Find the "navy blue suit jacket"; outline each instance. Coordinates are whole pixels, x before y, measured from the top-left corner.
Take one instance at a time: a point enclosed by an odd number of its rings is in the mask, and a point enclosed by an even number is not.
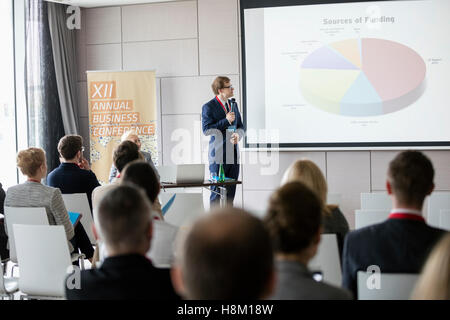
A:
[[[445,231],[440,229],[434,228],[421,221],[406,219],[393,219],[391,218],[381,223],[362,228],[348,233],[345,239],[343,253],[343,287],[350,289],[356,298],[357,292],[357,271],[367,271],[368,266],[375,265],[380,267],[381,273],[420,273],[422,267],[434,245],[441,238]]]
[[[156,269],[146,257],[136,254],[123,255],[106,258],[100,267],[96,269],[82,270],[80,289],[68,289],[66,285],[66,296],[68,300],[143,300],[180,300],[180,297],[176,294],[171,282],[169,269]]]
[[[210,135],[208,159],[210,164],[215,163],[235,163],[239,157],[239,152],[238,145],[233,145],[230,141],[231,133],[226,130],[229,126],[236,125],[236,131],[239,135],[240,139],[244,136],[245,130],[238,107],[236,103],[232,111],[235,111],[235,121],[230,125],[226,118],[226,114],[221,104],[217,100],[215,96],[213,99],[203,105],[202,110],[202,130],[205,135]],[[226,156],[227,150],[234,150],[234,156],[230,154],[228,160]],[[231,107],[230,99],[228,102]]]
[[[62,194],[82,193],[86,193],[92,211],[91,197],[93,189],[100,185],[97,179],[95,174],[90,170],[86,170],[79,168],[77,164],[71,163],[61,163],[59,167],[55,169],[49,174],[47,178],[47,182],[48,186],[55,187],[60,189]]]

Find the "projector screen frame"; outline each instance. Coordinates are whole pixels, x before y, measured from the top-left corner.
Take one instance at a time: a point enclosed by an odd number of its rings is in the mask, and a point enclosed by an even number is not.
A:
[[[408,149],[431,150],[450,150],[450,141],[440,141],[394,142],[340,142],[294,143],[279,143],[275,144],[269,143],[249,143],[246,135],[243,140],[243,151],[325,151],[378,150],[401,150]],[[241,35],[241,62],[242,68],[241,72],[242,90],[242,107],[244,118],[244,125],[248,130],[247,113],[246,66],[245,29],[245,18],[244,13],[245,9],[272,7],[311,5],[337,4],[348,3],[363,3],[368,2],[372,3],[381,2],[399,2],[403,0],[326,0],[319,2],[312,0],[240,0],[239,4]]]

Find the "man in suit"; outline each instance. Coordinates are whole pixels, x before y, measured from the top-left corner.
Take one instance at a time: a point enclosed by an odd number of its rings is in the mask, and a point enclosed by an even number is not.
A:
[[[273,255],[269,236],[260,220],[241,209],[233,208],[222,208],[198,221],[189,232],[182,247],[177,249],[176,263],[172,269],[172,280],[178,293],[187,299],[212,300],[248,300],[263,299],[269,296],[273,290],[275,279],[273,264]]]
[[[114,300],[137,299],[168,300],[176,300],[178,297],[172,287],[169,269],[156,269],[146,255],[151,246],[152,230],[151,205],[142,190],[134,186],[125,184],[111,190],[103,197],[100,203],[98,213],[98,226],[93,227],[96,236],[103,240],[107,248],[109,255],[98,269],[82,270],[79,289],[70,283],[70,274],[66,282],[66,296],[68,300],[97,300],[101,299]]]
[[[58,151],[60,155],[60,159],[61,163],[59,167],[50,172],[47,178],[47,183],[49,186],[59,188],[62,194],[82,193],[86,193],[92,211],[92,203],[91,198],[93,190],[100,185],[94,173],[90,169],[89,163],[83,156],[83,152],[84,150],[82,137],[78,135],[66,135],[59,140],[58,147]]]
[[[217,77],[212,84],[212,89],[215,95],[213,99],[202,106],[202,131],[207,136],[211,136],[209,143],[209,150],[208,155],[210,172],[217,177],[220,165],[223,164],[224,172],[227,178],[237,179],[239,175],[239,153],[238,142],[244,136],[245,130],[237,104],[233,100],[229,100],[234,96],[234,89],[228,77]],[[210,199],[211,205],[217,205],[220,199],[218,194],[219,189],[213,186]],[[236,185],[226,187],[227,191],[227,201],[232,204],[235,195]]]
[[[386,186],[388,194],[392,197],[393,208],[387,221],[350,232],[345,239],[343,253],[343,286],[350,289],[356,296],[357,290],[357,271],[368,271],[368,266],[377,266],[382,273],[419,273],[431,249],[445,232],[427,225],[422,214],[423,200],[434,190],[434,170],[431,162],[423,153],[416,151],[406,151],[397,155],[389,164]]]
[[[316,194],[301,182],[295,181],[284,185],[274,192],[269,202],[268,212],[264,221],[271,237],[275,252],[278,282],[272,299],[283,300],[351,300],[353,295],[348,291],[323,282],[318,282],[314,279],[313,274],[308,268],[308,263],[316,255],[321,238],[322,210],[322,204]]]
[[[92,193],[95,188],[100,185],[93,171],[91,171],[88,161],[83,156],[83,138],[78,135],[66,135],[60,139],[57,149],[60,155],[60,159],[61,165],[48,174],[47,179],[48,186],[59,188],[62,194],[82,193],[86,193],[90,208],[92,209]],[[94,250],[82,224],[78,223],[75,227],[75,232],[76,236],[74,245],[75,249],[80,248],[83,253],[85,253],[87,258],[91,259],[94,253]]]

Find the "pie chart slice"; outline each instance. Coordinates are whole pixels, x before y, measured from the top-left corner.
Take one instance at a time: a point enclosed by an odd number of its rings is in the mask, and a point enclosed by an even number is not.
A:
[[[425,89],[426,66],[422,58],[412,49],[402,44],[384,39],[364,38],[362,39],[350,39],[336,42],[318,49],[305,58],[301,66],[300,77],[300,89],[305,100],[313,106],[328,112],[345,116],[362,117],[382,115],[400,110],[415,102],[423,93]]]

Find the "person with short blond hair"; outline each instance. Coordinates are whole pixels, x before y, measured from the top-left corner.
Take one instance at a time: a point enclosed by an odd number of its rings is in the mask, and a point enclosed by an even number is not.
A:
[[[286,171],[282,180],[282,184],[289,182],[296,181],[302,182],[314,192],[316,193],[321,203],[323,216],[322,223],[322,232],[325,234],[336,234],[340,256],[342,255],[344,239],[349,230],[349,225],[345,217],[337,205],[327,203],[328,188],[326,180],[320,168],[313,162],[307,159],[301,159],[294,162]]]
[[[129,130],[124,132],[121,137],[121,142],[128,141],[130,141],[136,144],[140,153],[140,158],[150,164],[150,165],[155,172],[159,181],[160,177],[156,167],[153,162],[151,153],[141,150],[141,145],[142,147],[141,140],[135,128]],[[110,170],[109,181],[110,182],[112,182],[117,176],[118,172],[119,172],[115,166],[114,162],[113,162]]]
[[[47,175],[47,167],[45,154],[43,149],[32,147],[18,152],[16,162],[21,172],[27,177],[27,181],[21,184],[8,188],[4,205],[8,207],[44,207],[46,211],[48,220],[50,225],[63,225],[68,242],[70,252],[74,252],[75,236],[74,229],[68,215],[61,193],[60,189],[42,185],[41,180]]]

